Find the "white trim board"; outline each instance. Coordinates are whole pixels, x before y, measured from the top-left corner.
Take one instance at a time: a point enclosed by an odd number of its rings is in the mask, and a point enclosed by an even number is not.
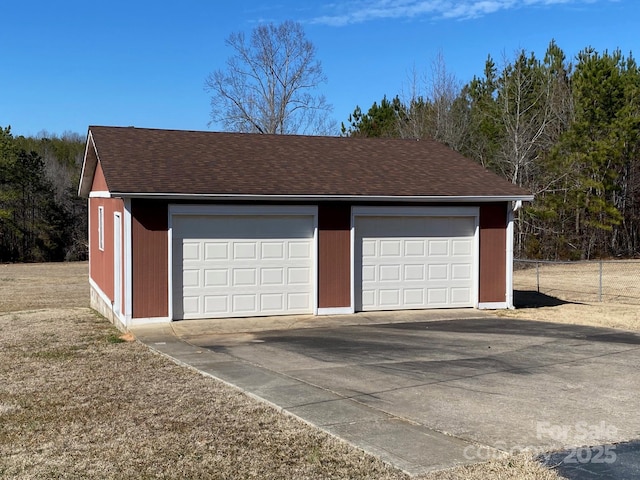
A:
[[[506,244],[506,264],[505,287],[505,292],[506,306],[501,308],[514,309],[513,290],[513,269],[514,247],[514,230],[515,210],[511,204],[508,204],[507,209],[508,209],[507,213]]]
[[[111,195],[109,191],[93,191],[89,193],[89,198],[111,198]]]
[[[125,297],[124,312],[127,327],[130,324],[133,316],[133,311],[132,307],[133,301],[132,294],[133,290],[132,271],[132,224],[131,203],[131,199],[124,199],[124,223],[123,227],[124,233],[124,242],[123,246],[124,250],[124,293]]]

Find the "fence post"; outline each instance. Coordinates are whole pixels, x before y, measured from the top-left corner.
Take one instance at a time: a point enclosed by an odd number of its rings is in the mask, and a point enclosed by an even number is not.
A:
[[[537,288],[537,293],[540,293],[540,286],[539,269],[539,262],[536,262],[536,270]]]
[[[602,302],[603,279],[603,263],[602,259],[600,259],[599,264],[599,287],[598,302]]]

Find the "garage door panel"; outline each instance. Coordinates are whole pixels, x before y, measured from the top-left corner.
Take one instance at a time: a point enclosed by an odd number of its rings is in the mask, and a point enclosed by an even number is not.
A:
[[[311,246],[310,242],[289,241],[288,244],[288,255],[289,259],[309,259],[311,252]]]
[[[428,246],[429,257],[440,256],[448,256],[449,252],[449,241],[445,240],[429,240],[428,242],[429,248]]]
[[[405,249],[404,255],[407,257],[424,257],[426,252],[426,242],[422,240],[408,240],[404,241]]]
[[[396,240],[380,240],[379,246],[380,254],[379,252],[380,257],[384,258],[385,257],[389,257],[396,258],[401,256],[401,242]]]
[[[400,281],[401,277],[400,273],[402,269],[401,264],[397,264],[393,265],[379,265],[379,278],[380,282],[396,281]]]
[[[375,291],[371,290],[368,290],[363,288],[361,295],[362,299],[362,304],[363,308],[364,306],[375,305],[376,303]]]
[[[412,307],[418,307],[422,306],[425,302],[424,294],[424,290],[421,288],[412,289],[408,288],[403,290],[404,297],[403,301],[404,305]]]
[[[401,304],[400,300],[401,296],[401,292],[400,289],[379,289],[379,303],[381,307],[386,308],[398,308]]]
[[[200,310],[200,296],[185,296],[183,300],[183,308],[184,314],[197,314]]]
[[[447,303],[447,288],[427,288],[427,301],[429,305],[440,306],[445,306]]]
[[[209,269],[204,271],[205,278],[204,287],[229,287],[229,271],[226,269]],[[186,282],[184,286],[195,286],[193,285],[187,285]]]
[[[470,301],[471,294],[471,290],[468,288],[451,288],[451,303],[464,303]]]
[[[257,246],[255,242],[233,242],[233,260],[257,260]]]
[[[212,243],[208,242],[204,242],[205,248],[205,260],[209,261],[216,260],[229,260],[229,244],[225,242],[223,243],[218,242]],[[186,256],[184,260],[187,260]]]
[[[376,241],[374,240],[368,240],[364,239],[362,243],[362,256],[366,258],[369,257],[374,257],[376,254]]]
[[[392,217],[362,216],[355,219],[356,257],[360,262],[356,272],[356,308],[360,310],[381,310],[415,308],[473,306],[474,240],[476,217]]]
[[[260,297],[261,306],[261,310],[265,312],[274,312],[281,311],[286,309],[284,299],[285,299],[285,295],[281,293],[274,293],[272,294],[262,294]]]
[[[228,299],[226,295],[212,295],[206,296],[205,294],[204,298],[205,302],[205,310],[207,311],[219,313],[228,313],[229,311]]]
[[[183,273],[183,285],[190,287],[195,287],[199,286],[200,282],[200,270],[185,270]]]
[[[463,256],[464,257],[472,255],[472,250],[473,246],[471,240],[459,240],[455,239],[451,241],[451,248],[452,256],[457,257]]]
[[[404,265],[404,280],[407,282],[425,282],[425,265],[410,265]]]
[[[276,260],[285,260],[285,242],[263,242],[261,245],[261,259]]]
[[[257,273],[255,268],[241,268],[233,270],[233,286],[257,286]]]
[[[287,295],[287,302],[288,300],[287,308],[292,311],[299,310],[309,310],[312,308],[311,301],[311,295],[307,293],[291,293]]]
[[[306,267],[289,267],[287,270],[288,285],[309,285],[311,276],[310,273],[310,269]]]
[[[183,245],[183,258],[186,260],[192,260],[197,261],[201,260],[200,252],[201,248],[201,244],[194,242],[185,242]]]
[[[451,276],[452,280],[471,280],[472,276],[472,270],[471,265],[467,263],[468,264],[451,264],[451,270],[452,274]]]
[[[375,282],[377,277],[376,274],[376,266],[374,265],[364,265],[362,268],[362,278],[363,282]]]
[[[232,308],[233,312],[244,313],[253,313],[257,311],[257,294],[237,294],[232,296]]]
[[[285,275],[284,268],[280,267],[274,268],[261,268],[261,281],[262,285],[269,286],[281,286],[285,285]]]
[[[312,216],[300,216],[284,217],[266,215],[262,217],[246,216],[205,216],[182,215],[174,216],[173,229],[173,288],[174,318],[201,318],[308,313],[313,313],[313,250],[314,222]],[[236,235],[225,238],[225,231]],[[255,221],[259,227],[250,224]]]

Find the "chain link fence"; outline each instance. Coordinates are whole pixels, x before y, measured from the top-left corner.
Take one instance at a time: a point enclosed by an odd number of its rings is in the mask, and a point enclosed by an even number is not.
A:
[[[514,290],[521,291],[533,291],[570,302],[612,302],[630,304],[640,304],[640,260],[589,261],[571,262],[548,261],[518,259],[514,261]]]

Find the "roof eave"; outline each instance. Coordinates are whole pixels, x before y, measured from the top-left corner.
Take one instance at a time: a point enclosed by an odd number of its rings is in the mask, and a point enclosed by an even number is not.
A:
[[[93,180],[97,166],[98,158],[99,160],[97,149],[96,149],[91,130],[89,130],[88,133],[80,179],[78,190],[78,196],[86,198],[90,196],[91,189],[93,184]],[[92,147],[95,154],[95,158],[88,155],[90,147],[91,149]]]
[[[110,197],[135,198],[166,200],[199,200],[197,199],[232,201],[281,201],[286,202],[327,200],[331,201],[402,202],[439,202],[462,203],[481,203],[515,201],[529,202],[534,200],[534,195],[475,195],[465,196],[443,195],[408,196],[362,195],[262,195],[240,194],[195,194],[173,193],[146,193],[124,192],[110,192]]]

